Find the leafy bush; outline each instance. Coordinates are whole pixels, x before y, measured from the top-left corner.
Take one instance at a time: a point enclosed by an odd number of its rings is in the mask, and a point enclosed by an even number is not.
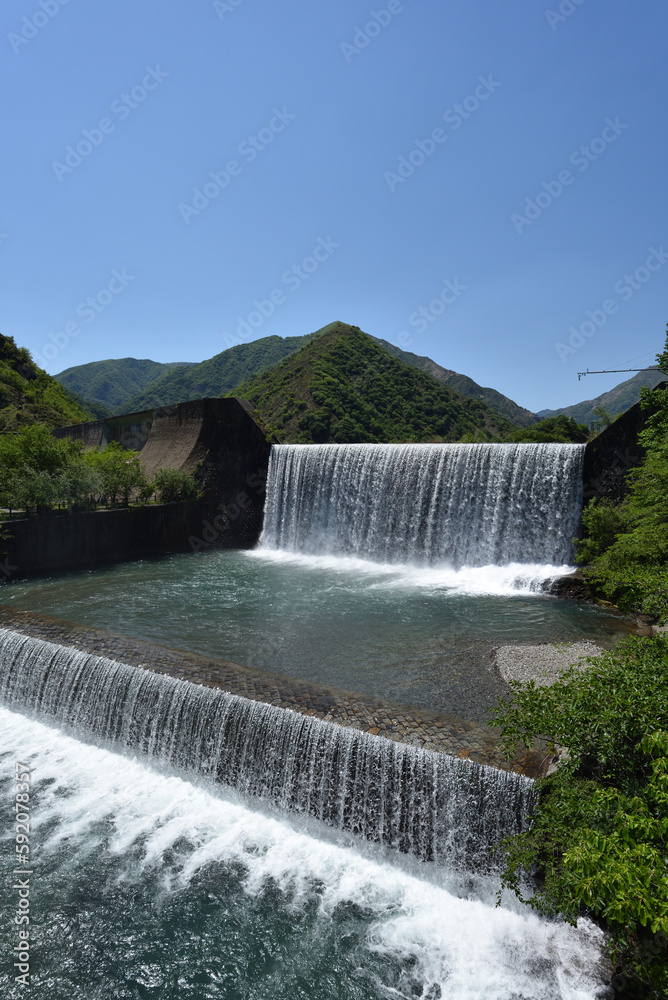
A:
[[[613,651],[593,660],[585,671],[570,670],[551,688],[514,683],[512,701],[500,704],[493,722],[501,728],[504,747],[511,756],[519,742],[529,746],[536,737],[567,752],[555,774],[539,783],[540,797],[530,830],[503,843],[505,866],[504,885],[524,898],[527,881],[533,891],[525,901],[541,913],[576,922],[579,915],[589,915],[610,932],[609,951],[616,968],[615,983],[618,997],[657,1000],[668,995],[668,880],[665,861],[668,854],[668,637],[649,638],[629,637]]]
[[[156,474],[150,486],[151,492],[155,494],[159,502],[164,503],[180,502],[198,499],[201,495],[201,491],[193,477],[181,470],[171,469],[160,469]]]
[[[628,520],[622,507],[608,500],[601,500],[591,499],[585,508],[582,515],[583,526],[586,533],[584,539],[575,539],[576,556],[578,563],[587,564],[599,557],[613,544],[617,536],[625,531],[628,526]]]
[[[111,442],[104,448],[84,452],[82,443],[66,438],[57,440],[44,425],[33,424],[14,434],[0,435],[0,505],[12,510],[25,510],[28,515],[47,513],[56,507],[68,507],[78,510],[93,508],[101,504],[127,506],[132,502],[147,503],[155,493],[161,502],[176,502],[198,498],[201,494],[194,478],[179,470],[162,469],[150,483],[140,463],[138,453],[124,449],[118,442]]]

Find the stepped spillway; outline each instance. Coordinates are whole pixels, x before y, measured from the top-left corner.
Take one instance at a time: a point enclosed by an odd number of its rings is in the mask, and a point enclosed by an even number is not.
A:
[[[0,699],[9,709],[28,711],[59,724],[83,739],[90,737],[125,751],[137,751],[161,763],[231,786],[247,796],[268,800],[282,810],[307,814],[332,826],[424,859],[480,872],[491,867],[489,851],[501,838],[522,829],[534,798],[533,782],[519,775],[383,739],[280,708],[175,679],[2,628],[0,632]]]
[[[540,444],[514,444],[390,445],[354,444],[346,445],[282,445],[271,448],[264,526],[260,544],[265,548],[312,555],[355,556],[375,562],[477,567],[515,563],[564,565],[573,560],[572,540],[577,530],[581,512],[584,445]]]

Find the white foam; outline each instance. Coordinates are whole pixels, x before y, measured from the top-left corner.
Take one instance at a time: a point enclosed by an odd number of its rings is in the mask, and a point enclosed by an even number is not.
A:
[[[213,861],[241,863],[246,871],[245,890],[251,897],[261,891],[270,878],[297,906],[318,887],[322,915],[327,919],[341,902],[355,903],[374,914],[367,940],[368,951],[390,956],[413,970],[409,981],[423,983],[423,997],[434,983],[449,1000],[510,1000],[521,996],[539,1000],[593,1000],[601,983],[600,962],[603,936],[593,925],[583,920],[577,930],[561,923],[549,923],[522,909],[495,908],[481,900],[458,898],[439,882],[428,865],[422,878],[379,855],[314,835],[311,828],[249,808],[221,792],[214,794],[178,777],[164,775],[105,750],[85,745],[46,726],[0,707],[0,754],[13,774],[13,760],[31,761],[36,788],[33,828],[42,856],[67,846],[72,877],[80,877],[81,856],[106,849],[121,857],[135,846],[122,878],[139,879],[145,869],[164,869],[165,892],[188,882],[199,869]]]
[[[244,553],[248,557],[279,565],[294,566],[316,572],[336,574],[341,577],[349,576],[356,586],[420,589],[453,594],[480,596],[522,596],[543,594],[542,585],[547,580],[572,573],[576,567],[565,565],[513,563],[501,566],[463,567],[457,570],[444,566],[380,563],[355,557],[328,555],[308,555],[264,546]]]

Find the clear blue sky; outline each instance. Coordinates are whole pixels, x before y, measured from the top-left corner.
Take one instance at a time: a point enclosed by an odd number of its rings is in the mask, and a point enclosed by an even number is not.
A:
[[[493,386],[531,409],[564,406],[608,389],[625,376],[592,376],[578,384],[576,371],[650,363],[664,340],[668,262],[666,112],[666,46],[668,11],[660,0],[631,5],[625,0],[401,0],[340,0],[336,3],[257,0],[68,0],[5,0],[0,15],[4,175],[0,216],[1,330],[38,355],[51,373],[93,360],[131,356],[161,361],[202,360],[243,339],[306,334],[338,318]]]

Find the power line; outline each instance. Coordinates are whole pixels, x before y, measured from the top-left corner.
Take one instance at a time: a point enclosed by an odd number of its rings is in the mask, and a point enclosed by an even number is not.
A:
[[[661,371],[668,376],[668,372],[655,365],[646,368],[636,369],[623,369],[611,370],[591,371],[588,369],[584,372],[577,372],[578,380],[589,374],[597,374],[612,373],[631,372],[654,371]]]

